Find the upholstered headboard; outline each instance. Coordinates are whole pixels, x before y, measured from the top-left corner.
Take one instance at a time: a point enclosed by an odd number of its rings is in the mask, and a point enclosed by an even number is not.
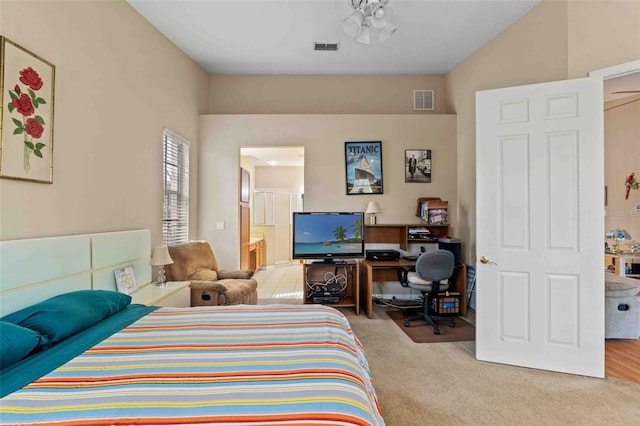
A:
[[[0,241],[0,317],[17,310],[62,293],[73,291],[90,289],[117,290],[114,269],[129,265],[134,265],[136,282],[139,286],[151,282],[150,249],[150,232],[146,230],[125,231],[6,241]]]

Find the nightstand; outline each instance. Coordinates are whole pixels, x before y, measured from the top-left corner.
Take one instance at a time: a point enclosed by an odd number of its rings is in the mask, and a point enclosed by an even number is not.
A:
[[[166,282],[164,287],[157,286],[155,283],[149,283],[143,286],[131,295],[133,299],[131,303],[148,305],[149,306],[174,307],[190,307],[190,281],[174,281],[172,282]]]

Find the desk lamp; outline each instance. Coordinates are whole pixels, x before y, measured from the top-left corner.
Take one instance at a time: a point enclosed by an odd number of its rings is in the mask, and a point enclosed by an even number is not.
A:
[[[625,229],[615,228],[617,229],[609,230],[606,234],[606,239],[613,239],[611,253],[618,253],[622,251],[619,248],[619,242],[623,241],[632,240],[630,234]]]
[[[169,253],[167,245],[161,246],[155,247],[153,255],[151,261],[151,265],[155,266],[159,266],[157,285],[161,287],[165,286],[166,277],[165,272],[165,265],[174,263]]]
[[[376,218],[375,214],[379,213],[380,209],[375,201],[370,201],[365,212],[366,214],[370,214],[370,224],[375,226],[376,222]]]

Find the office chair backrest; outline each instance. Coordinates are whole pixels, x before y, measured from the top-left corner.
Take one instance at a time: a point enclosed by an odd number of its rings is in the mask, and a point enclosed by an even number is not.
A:
[[[455,257],[449,250],[437,249],[425,253],[419,256],[415,267],[416,271],[421,278],[428,281],[440,281],[449,279],[453,275],[455,263]]]

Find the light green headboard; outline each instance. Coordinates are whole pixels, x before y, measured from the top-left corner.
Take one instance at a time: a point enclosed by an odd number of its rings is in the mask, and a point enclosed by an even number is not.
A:
[[[5,241],[0,241],[0,317],[22,308],[60,294],[78,290],[99,289],[117,291],[114,270],[129,265],[133,265],[136,281],[139,287],[151,281],[150,251],[150,232],[146,230],[135,230],[114,232],[43,238]]]
[[[114,270],[129,265],[133,265],[135,273],[136,282],[139,287],[151,281],[150,250],[150,234],[149,230],[128,231],[91,234],[93,289],[97,289],[117,291]]]
[[[0,315],[4,315],[59,294],[71,291],[91,288],[90,253],[90,239],[88,235],[71,236],[5,241],[0,241]]]

